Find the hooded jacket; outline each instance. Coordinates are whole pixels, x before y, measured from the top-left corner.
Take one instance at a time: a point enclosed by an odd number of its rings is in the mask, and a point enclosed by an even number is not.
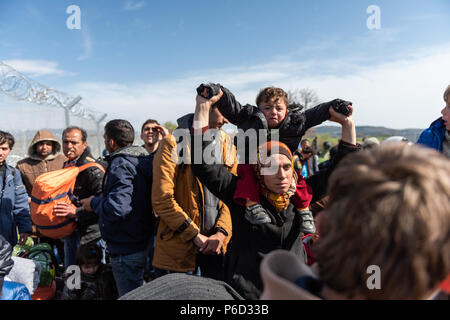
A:
[[[417,143],[422,144],[429,147],[437,150],[442,153],[443,146],[443,142],[445,138],[445,133],[446,129],[443,121],[441,117],[431,123],[430,127],[422,132],[418,139]]]
[[[177,165],[178,156],[188,157],[188,150],[178,150],[177,139],[174,135],[168,135],[160,143],[159,151],[155,154],[152,196],[153,210],[160,218],[157,234],[153,262],[153,266],[161,269],[179,272],[186,272],[195,270],[198,249],[192,240],[199,233],[209,236],[208,232],[214,232],[214,228],[222,228],[228,233],[222,246],[224,253],[232,235],[232,226],[229,208],[221,201],[214,202],[214,195],[204,188],[192,172],[192,165],[183,163]],[[236,152],[230,137],[220,130],[222,145],[222,159],[227,170],[236,175],[237,169]],[[178,119],[179,128],[188,130],[192,125],[193,113]],[[182,139],[190,139],[190,134],[187,130],[187,135],[182,136]],[[216,209],[216,216],[214,213],[212,209]],[[185,155],[180,153],[186,151]],[[189,164],[190,158],[186,160]]]
[[[129,146],[120,149],[107,156],[108,166],[103,183],[103,189],[102,196],[94,197],[91,202],[91,207],[98,216],[100,229],[102,237],[106,242],[110,253],[114,255],[126,255],[146,250],[151,236],[153,236],[154,220],[152,214],[150,197],[151,193],[152,171],[152,160],[145,149],[139,146]]]
[[[17,243],[17,228],[19,233],[32,233],[32,226],[28,201],[28,196],[25,188],[22,182],[21,176],[18,170],[8,165],[5,160],[3,164],[4,170],[0,170],[0,235],[4,236],[7,241],[14,247]]]
[[[22,160],[17,163],[17,168],[21,173],[23,182],[27,191],[28,195],[31,195],[33,184],[36,178],[40,175],[44,173],[61,169],[66,159],[64,155],[59,153],[61,150],[61,145],[59,142],[51,132],[47,130],[40,130],[35,135],[28,149],[28,157]],[[53,145],[52,153],[43,160],[37,155],[35,146],[38,143],[43,141],[51,141]]]

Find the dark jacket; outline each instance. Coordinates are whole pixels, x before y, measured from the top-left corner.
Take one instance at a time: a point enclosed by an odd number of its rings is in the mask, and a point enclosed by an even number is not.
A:
[[[2,171],[0,168],[0,235],[4,236],[7,241],[14,247],[17,243],[17,233],[16,228],[18,228],[19,233],[32,233],[32,226],[28,201],[28,196],[25,187],[22,182],[21,176],[18,170],[10,166],[4,162]]]
[[[279,213],[275,209],[265,198],[261,197],[261,204],[277,223],[272,223],[257,225],[250,224],[244,217],[245,208],[234,203],[233,196],[238,177],[227,171],[223,165],[192,164],[192,169],[194,173],[202,183],[206,186],[230,208],[232,219],[233,234],[229,251],[226,257],[225,274],[225,280],[239,292],[245,299],[258,299],[262,291],[263,285],[259,271],[260,262],[266,254],[277,249],[291,250],[306,263],[306,256],[300,234],[301,218],[291,202],[287,209]],[[328,178],[331,172],[322,173],[311,177],[305,180],[312,188],[315,199],[320,199],[326,192]],[[347,153],[358,149],[340,141],[341,157],[335,157],[339,160]],[[210,141],[203,141],[203,148],[207,147]],[[338,163],[334,163],[334,168]]]
[[[101,264],[99,268],[95,274],[91,275],[81,272],[80,289],[70,289],[65,285],[60,298],[62,300],[115,300],[118,298],[118,294],[116,286],[111,267],[107,265]]]
[[[91,167],[81,172],[77,177],[74,189],[74,195],[78,197],[81,200],[93,196],[97,196],[101,194],[102,190],[102,185],[104,174],[99,168]],[[98,224],[98,217],[95,213],[86,211],[81,206],[77,210],[77,228],[80,233],[81,238],[80,243],[84,244],[101,238],[101,236]],[[79,167],[87,163],[96,162],[96,161],[91,154],[89,148],[87,148],[76,162],[76,166]],[[103,167],[107,166],[105,164],[100,162]]]
[[[154,218],[152,214],[151,202],[152,160],[145,149],[139,146],[128,146],[120,149],[107,156],[108,166],[104,179],[102,196],[92,198],[91,207],[98,216],[102,237],[107,243],[109,252],[114,255],[135,253],[146,249],[150,238],[153,234],[154,226]]]
[[[290,110],[281,125],[277,128],[279,136],[279,140],[287,145],[293,153],[297,149],[302,137],[308,129],[322,123],[330,118],[329,109],[333,105],[338,103],[338,99],[320,104],[303,112],[300,109]],[[223,95],[216,105],[223,116],[227,118],[232,123],[245,132],[249,129],[261,129],[268,130],[268,135],[267,139],[270,140],[273,129],[269,130],[266,118],[258,107],[248,104],[243,106],[237,101],[232,93],[227,89],[221,86]]]
[[[434,121],[430,126],[430,127],[422,132],[417,142],[417,143],[425,145],[429,147],[437,150],[442,153],[443,146],[443,142],[445,138],[445,134],[446,128],[441,117]]]

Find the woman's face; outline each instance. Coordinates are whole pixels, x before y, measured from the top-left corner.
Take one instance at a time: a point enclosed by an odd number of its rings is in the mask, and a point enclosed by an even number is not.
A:
[[[287,156],[279,154],[275,154],[270,157],[268,165],[264,165],[261,171],[261,174],[264,180],[266,187],[271,191],[275,193],[282,194],[288,191],[292,181],[293,176],[293,172],[292,163]]]

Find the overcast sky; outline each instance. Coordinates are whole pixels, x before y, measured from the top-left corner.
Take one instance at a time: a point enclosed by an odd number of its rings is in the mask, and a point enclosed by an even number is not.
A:
[[[450,19],[450,1],[374,1],[357,0],[341,1],[255,1],[219,0],[209,1],[150,1],[22,0],[0,0],[0,60],[39,82],[74,96],[80,95],[84,104],[100,112],[108,113],[108,119],[123,118],[130,120],[137,128],[147,118],[174,122],[185,113],[194,112],[195,88],[202,82],[218,82],[232,91],[240,102],[254,104],[259,89],[269,85],[279,86],[285,89],[308,88],[316,90],[321,101],[342,98],[354,102],[356,125],[383,126],[393,128],[424,128],[439,116],[444,103],[442,97],[443,91],[450,82]],[[64,127],[62,117],[51,112],[38,113],[40,106],[24,106],[0,94],[1,127]],[[81,9],[80,29],[68,29],[66,8],[75,4]],[[380,28],[369,29],[367,23],[376,21],[373,11],[366,12],[372,4],[380,9]]]

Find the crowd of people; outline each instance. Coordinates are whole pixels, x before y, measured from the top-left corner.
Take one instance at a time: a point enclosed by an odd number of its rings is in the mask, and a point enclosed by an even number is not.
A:
[[[381,144],[372,138],[357,144],[353,113],[358,111],[350,101],[336,99],[305,110],[290,101],[282,88],[269,87],[262,89],[256,98],[256,105],[241,105],[229,90],[221,85],[209,83],[198,87],[194,111],[178,119],[178,127],[172,134],[152,118],[142,124],[140,137],[145,144],[134,146],[135,130],[129,121],[122,119],[111,120],[104,127],[105,156],[94,160],[87,142],[87,131],[77,126],[65,127],[60,142],[49,130],[39,130],[30,144],[27,157],[12,167],[5,162],[15,143],[13,135],[0,130],[0,299],[31,299],[27,289],[7,278],[13,262],[11,258],[13,247],[25,245],[30,236],[37,242],[51,245],[65,272],[73,265],[81,269],[81,286],[73,287],[67,280],[55,298],[66,300],[97,300],[153,298],[161,299],[201,297],[211,299],[227,297],[241,299],[448,299],[450,266],[450,85],[444,92],[445,106],[439,118],[421,134],[417,144],[398,142]],[[38,200],[34,190],[39,179],[45,173],[67,170],[74,167],[80,169],[69,195],[71,201],[61,201],[59,197]],[[338,145],[331,148],[329,160],[319,165],[313,146],[304,137],[305,131],[325,121],[337,122],[343,130]],[[34,207],[52,202],[52,216],[64,219],[63,223],[45,227],[32,219]],[[369,266],[377,266],[381,273],[380,285],[375,289],[367,284]],[[74,230],[64,237],[46,237],[46,230],[61,228],[71,223]],[[231,136],[221,129],[228,122],[237,126],[246,136]],[[251,130],[263,134],[247,135]]]

